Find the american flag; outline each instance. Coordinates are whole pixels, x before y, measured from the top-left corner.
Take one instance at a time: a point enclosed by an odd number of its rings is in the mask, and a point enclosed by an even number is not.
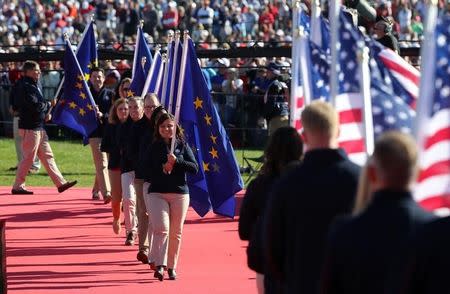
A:
[[[429,63],[425,65],[427,61],[423,61],[423,71],[430,70],[431,74],[431,83],[422,88],[425,94],[420,96],[425,100],[419,102],[421,107],[426,106],[420,112],[420,116],[418,128],[423,131],[423,137],[419,136],[418,141],[422,152],[420,154],[420,171],[414,195],[416,200],[422,204],[425,208],[434,209],[441,207],[449,207],[450,201],[450,81],[449,77],[450,73],[449,59],[450,55],[450,48],[448,45],[450,38],[450,16],[445,16],[437,22],[434,40],[428,40],[433,43],[434,49],[430,54],[430,58]],[[424,79],[430,77],[424,75]],[[424,110],[428,108],[429,111]]]

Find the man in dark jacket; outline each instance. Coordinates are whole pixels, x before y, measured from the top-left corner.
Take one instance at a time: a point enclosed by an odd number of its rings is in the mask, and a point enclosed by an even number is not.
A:
[[[315,101],[306,107],[301,116],[304,131],[303,135],[307,148],[303,163],[282,179],[275,186],[266,209],[265,220],[265,238],[264,242],[266,246],[267,270],[277,279],[281,289],[272,289],[269,293],[317,293],[324,245],[329,225],[336,215],[350,212],[353,204],[360,168],[349,160],[344,151],[338,148],[338,132],[339,124],[337,111],[329,104],[321,101]]]
[[[373,192],[370,205],[360,215],[337,222],[330,230],[328,248],[323,270],[322,283],[322,293],[371,294],[385,293],[393,287],[398,281],[405,269],[408,249],[412,247],[414,234],[421,226],[435,218],[431,213],[426,212],[413,200],[410,190],[411,185],[414,181],[416,173],[417,153],[414,140],[410,136],[398,132],[392,131],[384,134],[377,140],[372,158],[369,162],[367,171],[370,188]]]
[[[22,138],[22,150],[23,156],[18,166],[16,177],[12,190],[12,194],[34,194],[25,188],[25,179],[36,156],[40,159],[50,177],[60,193],[75,185],[77,181],[67,182],[64,178],[56,165],[44,126],[45,122],[51,119],[49,112],[51,105],[50,101],[45,100],[38,86],[38,82],[41,74],[39,64],[33,61],[26,61],[23,66],[23,76],[17,83],[15,90],[16,107],[19,114],[19,134]]]
[[[90,90],[97,107],[98,127],[94,132],[89,135],[89,143],[92,152],[96,173],[94,185],[92,191],[92,199],[97,200],[99,199],[99,191],[101,191],[105,205],[111,201],[111,187],[108,172],[108,160],[106,152],[101,152],[101,143],[103,135],[103,130],[107,123],[109,111],[111,107],[112,103],[113,92],[110,90],[104,87],[105,76],[103,68],[92,68],[91,70],[89,82]]]

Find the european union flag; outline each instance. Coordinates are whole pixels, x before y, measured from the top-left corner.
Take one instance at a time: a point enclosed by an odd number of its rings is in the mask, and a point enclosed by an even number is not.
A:
[[[87,81],[89,79],[90,69],[98,66],[97,46],[94,31],[93,22],[91,21],[86,29],[82,39],[77,50],[76,56],[82,71]]]
[[[95,107],[96,106],[89,89],[80,66],[71,47],[70,41],[66,39],[64,59],[64,70],[65,76],[63,92],[62,96],[59,100],[53,112],[53,120],[56,124],[65,126],[76,131],[86,138],[93,131],[97,128],[97,123]]]
[[[235,210],[235,194],[243,188],[243,183],[232,146],[211,99],[210,93],[208,89],[196,56],[194,46],[189,38],[188,45],[184,50],[188,50],[185,72],[180,113],[180,120],[186,140],[192,148],[197,158],[200,168],[198,174],[188,178],[192,205],[197,212],[201,210],[205,215],[205,210],[210,203],[215,213],[227,216],[233,217]]]
[[[141,27],[138,27],[134,56],[132,74],[132,81],[130,85],[130,89],[127,96],[129,97],[136,96],[141,96],[144,86],[146,78],[150,70],[152,59],[151,53]]]
[[[154,56],[153,59],[152,65],[154,68],[149,87],[148,92],[155,93],[159,86],[158,83],[161,80],[160,75],[160,70],[163,65],[162,62],[162,57],[159,51],[156,51]]]

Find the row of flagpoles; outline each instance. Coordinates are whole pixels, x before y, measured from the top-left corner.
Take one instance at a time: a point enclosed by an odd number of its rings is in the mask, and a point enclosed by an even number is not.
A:
[[[450,36],[450,18],[447,14],[438,17],[435,0],[429,6],[425,29],[425,36],[421,50],[421,73],[396,54],[362,33],[356,26],[349,22],[338,1],[330,1],[329,22],[320,15],[320,5],[313,0],[311,16],[306,15],[301,9],[300,2],[294,5],[293,21],[294,27],[292,50],[291,126],[301,129],[300,116],[302,108],[315,99],[324,99],[333,104],[339,113],[341,128],[339,142],[354,161],[364,165],[368,155],[372,153],[376,137],[383,132],[389,130],[399,130],[416,136],[420,152],[420,174],[414,190],[414,196],[425,208],[432,209],[450,206],[450,69],[449,65],[450,49],[446,44]]]
[[[216,110],[213,105],[210,94],[197,59],[193,43],[188,34],[184,34],[182,42],[179,32],[170,37],[165,55],[161,55],[159,47],[152,56],[142,30],[142,25],[138,27],[129,96],[143,97],[150,92],[157,93],[168,112],[172,113],[179,124],[186,139],[187,144],[191,146],[200,168],[196,175],[188,175],[191,205],[198,214],[203,216],[212,209],[215,213],[231,217],[235,215],[235,194],[243,188],[243,184],[239,169],[232,146]],[[75,55],[69,40],[66,38],[64,61],[64,80],[62,84],[62,90],[53,113],[53,121],[58,124],[63,125],[76,131],[86,137],[97,128],[96,106],[88,86],[86,77],[91,67],[97,65],[97,59],[95,38],[92,21],[90,22],[85,31]],[[171,148],[173,152],[175,142],[174,139]]]

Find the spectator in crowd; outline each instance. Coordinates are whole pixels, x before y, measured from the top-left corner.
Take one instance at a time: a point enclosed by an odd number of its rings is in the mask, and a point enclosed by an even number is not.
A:
[[[144,114],[141,119],[133,123],[130,131],[128,147],[130,158],[132,162],[135,174],[134,185],[136,196],[136,206],[138,226],[139,251],[136,259],[145,264],[149,264],[149,248],[151,241],[152,230],[148,228],[149,224],[149,220],[145,204],[143,188],[144,186],[145,174],[139,160],[140,154],[148,150],[149,142],[150,141],[147,135],[150,127],[150,120],[154,109],[160,105],[157,97],[154,93],[150,93],[145,96],[143,108],[143,112]]]
[[[396,38],[392,33],[392,24],[386,19],[382,19],[375,23],[375,24],[373,28],[373,31],[376,37],[376,40],[388,48],[392,49],[394,52],[399,53],[399,48],[398,43]]]
[[[225,96],[224,116],[222,118],[226,127],[232,125],[236,126],[236,113],[238,105],[238,102],[242,97],[239,96],[243,94],[243,88],[244,84],[242,80],[239,76],[237,68],[229,68],[227,71],[227,79],[223,81],[222,86],[222,92],[224,92]]]
[[[359,173],[359,167],[350,161],[344,151],[338,148],[339,119],[337,111],[328,103],[321,101],[314,101],[303,109],[301,117],[303,128],[303,136],[307,149],[302,164],[277,182],[272,190],[270,199],[266,206],[264,233],[263,243],[266,247],[266,271],[274,278],[276,289],[271,289],[271,293],[317,293],[319,286],[319,280],[325,245],[326,234],[333,219],[338,215],[344,213],[350,213],[353,205]]]
[[[128,100],[124,98],[116,99],[112,106],[108,118],[108,123],[105,128],[101,144],[101,151],[108,154],[108,173],[111,186],[111,204],[113,219],[112,226],[115,234],[121,234],[121,223],[122,193],[120,162],[120,149],[117,140],[117,134],[119,130],[119,126],[127,121],[129,116],[129,107]]]
[[[265,271],[263,248],[264,244],[262,239],[263,225],[263,217],[270,190],[276,180],[287,170],[299,163],[303,152],[303,142],[297,131],[291,127],[278,128],[270,139],[264,152],[264,163],[257,178],[251,181],[247,188],[241,207],[239,221],[239,235],[242,240],[248,240],[247,255],[247,263],[249,267],[257,273],[256,277],[258,293],[270,293],[272,278],[271,280],[270,274],[264,277]],[[267,291],[264,291],[264,284],[268,284]]]
[[[91,70],[89,81],[90,90],[97,107],[98,128],[89,135],[89,144],[91,148],[96,174],[94,184],[92,191],[92,199],[96,200],[100,199],[99,192],[101,192],[105,205],[111,201],[111,187],[108,174],[108,161],[106,153],[101,151],[101,143],[103,135],[103,130],[108,121],[109,111],[111,107],[113,99],[113,92],[110,90],[104,87],[104,83],[105,77],[103,68],[94,67]]]
[[[415,233],[425,224],[436,218],[432,214],[424,211],[414,200],[411,193],[411,187],[415,180],[417,172],[417,160],[418,154],[415,142],[410,136],[392,130],[380,136],[375,145],[373,155],[368,164],[367,171],[368,179],[373,191],[371,202],[365,210],[357,216],[344,218],[336,221],[330,230],[326,256],[324,263],[321,293],[385,293],[392,290],[401,278],[406,269],[408,247],[413,243]]]
[[[189,192],[186,180],[186,173],[194,174],[198,172],[198,165],[193,154],[191,149],[181,136],[180,128],[176,126],[173,116],[166,114],[162,114],[158,120],[155,129],[155,136],[154,141],[151,147],[150,178],[151,184],[149,190],[149,196],[150,216],[152,220],[154,237],[152,246],[155,246],[155,263],[157,266],[154,276],[163,282],[164,276],[164,267],[168,267],[168,275],[170,280],[176,280],[176,268],[180,249],[182,234],[182,230],[189,204]],[[171,140],[176,140],[174,152],[170,152]]]
[[[144,25],[143,30],[155,39],[155,40],[158,39],[157,28],[159,24],[160,18],[158,12],[155,8],[153,3],[152,2],[148,2],[144,7],[143,11],[142,12],[144,23]]]
[[[13,91],[17,100],[14,104],[19,115],[19,134],[22,138],[22,152],[23,156],[18,166],[16,174],[16,178],[11,191],[12,194],[33,194],[33,192],[25,188],[25,180],[36,156],[40,159],[50,177],[60,193],[75,185],[77,181],[68,182],[64,178],[56,165],[44,126],[45,122],[51,119],[50,111],[51,103],[43,97],[38,85],[41,73],[39,64],[33,61],[26,61],[23,66],[23,76],[16,84]]]
[[[164,13],[162,19],[162,26],[165,31],[177,29],[179,24],[179,17],[178,12],[177,5],[175,1],[171,1],[168,3],[168,7],[167,9]]]
[[[214,10],[209,6],[211,1],[207,0],[201,0],[201,7],[197,10],[196,14],[197,22],[202,25],[205,30],[209,31],[209,33],[212,33],[212,28],[214,17]]]

